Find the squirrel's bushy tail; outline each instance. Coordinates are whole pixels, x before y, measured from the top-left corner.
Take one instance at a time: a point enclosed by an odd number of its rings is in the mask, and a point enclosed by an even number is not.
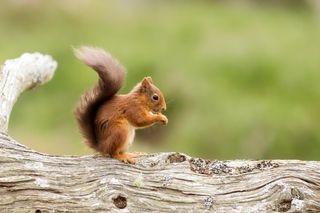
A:
[[[96,148],[98,143],[96,139],[94,122],[96,113],[98,108],[106,101],[116,94],[121,87],[126,74],[125,68],[115,59],[108,53],[103,50],[104,49],[89,47],[81,47],[74,50],[76,57],[81,61],[96,71],[100,78],[98,84],[81,96],[80,102],[76,108],[75,113],[76,118],[78,122],[81,132],[86,140],[86,143],[92,148]]]

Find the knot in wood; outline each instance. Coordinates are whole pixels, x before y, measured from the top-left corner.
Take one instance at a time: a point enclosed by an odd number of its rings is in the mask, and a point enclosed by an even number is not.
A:
[[[113,198],[113,202],[116,207],[120,209],[124,209],[127,205],[127,201],[126,197],[119,195],[115,198]]]

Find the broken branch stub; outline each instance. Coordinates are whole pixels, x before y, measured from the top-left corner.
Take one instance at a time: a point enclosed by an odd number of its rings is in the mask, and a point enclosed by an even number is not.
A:
[[[0,132],[7,133],[8,129],[8,124],[12,108],[20,94],[26,90],[48,82],[53,76],[57,66],[57,62],[53,60],[51,56],[45,55],[38,53],[25,53],[20,57],[16,59],[7,60],[0,68]]]

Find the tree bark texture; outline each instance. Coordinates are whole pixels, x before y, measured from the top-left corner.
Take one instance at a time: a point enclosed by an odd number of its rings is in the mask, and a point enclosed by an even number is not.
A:
[[[0,71],[0,212],[149,212],[298,212],[320,212],[320,162],[312,161],[286,160],[254,160],[213,161],[190,157],[180,153],[161,153],[149,155],[139,158],[136,165],[126,164],[114,159],[98,156],[57,156],[40,153],[30,149],[19,143],[6,134],[11,110],[19,94],[28,89],[44,83],[51,79],[58,64],[51,57],[36,53],[23,55],[17,59],[6,61]]]

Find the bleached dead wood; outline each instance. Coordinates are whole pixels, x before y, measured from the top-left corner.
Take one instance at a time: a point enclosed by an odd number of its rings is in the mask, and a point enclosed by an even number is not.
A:
[[[0,146],[0,212],[147,212],[320,212],[320,162],[310,161],[284,160],[274,160],[250,161],[246,160],[224,161],[211,161],[190,157],[180,153],[164,153],[149,155],[139,159],[136,165],[125,164],[113,159],[96,156],[56,156],[39,153],[20,144],[6,134],[10,112],[19,94],[25,90],[48,81],[53,75],[57,63],[49,57],[37,53],[25,54],[17,59],[7,61],[0,71]]]
[[[51,79],[57,66],[57,64],[50,56],[46,56],[39,53],[35,53],[31,54],[27,53],[16,59],[9,60],[8,59],[0,69],[0,132],[7,132],[9,118],[12,108],[18,97],[22,92],[26,90],[45,83]]]

